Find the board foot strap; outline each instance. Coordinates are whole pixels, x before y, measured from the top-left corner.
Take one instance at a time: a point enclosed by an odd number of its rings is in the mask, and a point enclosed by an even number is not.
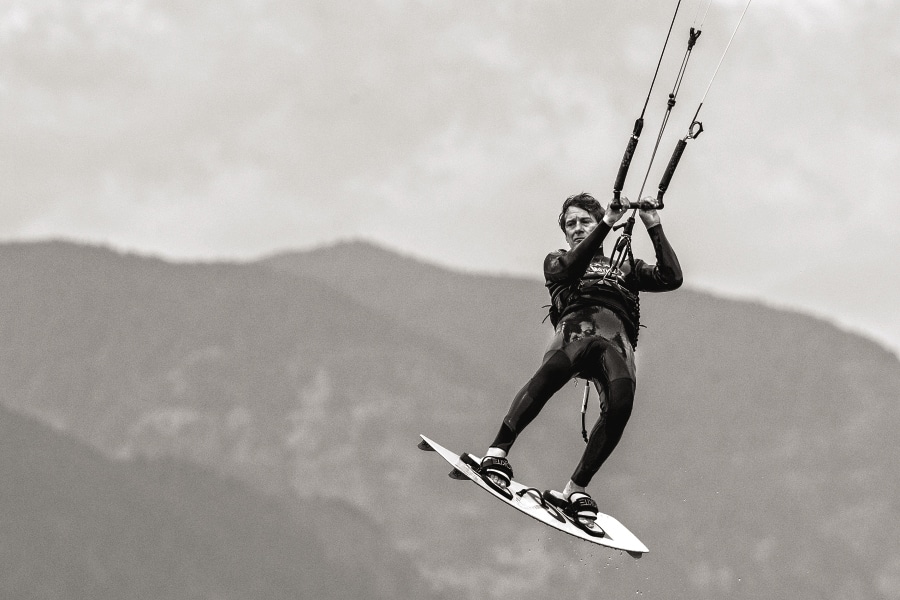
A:
[[[599,537],[605,537],[605,531],[592,519],[588,524],[579,518],[578,509],[574,504],[563,498],[556,496],[551,490],[547,490],[542,494],[542,498],[548,503],[563,513],[573,524],[586,533],[592,536]],[[597,508],[595,502],[593,507]],[[575,504],[579,504],[577,500]],[[592,502],[590,498],[586,496]],[[594,514],[597,514],[595,510]]]

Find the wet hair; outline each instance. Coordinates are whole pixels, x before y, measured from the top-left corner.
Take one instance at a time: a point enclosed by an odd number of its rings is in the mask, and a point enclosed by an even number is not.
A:
[[[569,197],[564,201],[558,220],[561,231],[565,232],[565,216],[568,209],[573,206],[584,210],[593,216],[599,224],[604,215],[606,209],[596,199],[589,194],[585,193],[581,193]]]

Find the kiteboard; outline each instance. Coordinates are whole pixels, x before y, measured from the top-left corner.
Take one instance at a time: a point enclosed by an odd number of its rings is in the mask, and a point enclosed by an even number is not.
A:
[[[541,491],[524,485],[514,480],[510,484],[506,489],[499,487],[476,472],[474,467],[480,464],[480,458],[470,454],[459,455],[433,441],[422,434],[419,449],[435,451],[454,468],[449,475],[455,479],[468,479],[498,499],[546,525],[585,541],[607,547],[624,551],[635,558],[639,558],[649,550],[634,534],[613,517],[599,513],[595,522],[591,524],[585,524],[580,522],[561,508],[547,501]]]

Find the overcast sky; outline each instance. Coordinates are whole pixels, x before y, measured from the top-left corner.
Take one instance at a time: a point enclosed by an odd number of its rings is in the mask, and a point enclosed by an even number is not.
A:
[[[676,1],[382,0],[363,2],[272,0],[80,0],[0,0],[0,163],[5,184],[0,192],[0,240],[67,238],[179,260],[244,259],[361,237],[457,269],[540,277],[543,255],[564,243],[554,221],[565,196],[587,190],[606,200],[634,121],[639,115]],[[811,311],[900,349],[900,244],[896,230],[900,217],[900,5],[889,0],[797,1],[754,0],[699,114],[706,132],[690,142],[666,198],[663,222],[683,264],[689,286]],[[702,30],[644,194],[653,193],[675,143],[686,131],[745,2],[684,0],[646,117],[645,130],[624,193],[637,196],[692,23]],[[639,230],[637,250],[643,256],[650,250]]]

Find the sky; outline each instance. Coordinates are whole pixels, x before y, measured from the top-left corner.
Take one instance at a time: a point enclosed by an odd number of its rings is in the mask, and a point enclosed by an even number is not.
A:
[[[67,239],[176,260],[252,260],[275,252],[306,249],[361,238],[442,265],[463,270],[541,278],[542,257],[565,244],[555,220],[564,197],[585,190],[606,201],[635,119],[640,115],[676,2],[652,0],[562,1],[516,0],[373,0],[367,1],[207,0],[0,0],[0,241]],[[645,127],[624,192],[629,197],[654,194],[665,163],[708,89],[700,114],[705,132],[689,143],[666,196],[663,225],[682,262],[689,287],[813,313],[900,351],[900,243],[898,239],[900,172],[900,6],[888,0],[814,1],[753,0],[715,79],[710,80],[746,3],[742,0],[683,0],[645,117]],[[651,169],[650,159],[691,25],[702,30]],[[634,243],[639,257],[653,252],[639,228]]]

